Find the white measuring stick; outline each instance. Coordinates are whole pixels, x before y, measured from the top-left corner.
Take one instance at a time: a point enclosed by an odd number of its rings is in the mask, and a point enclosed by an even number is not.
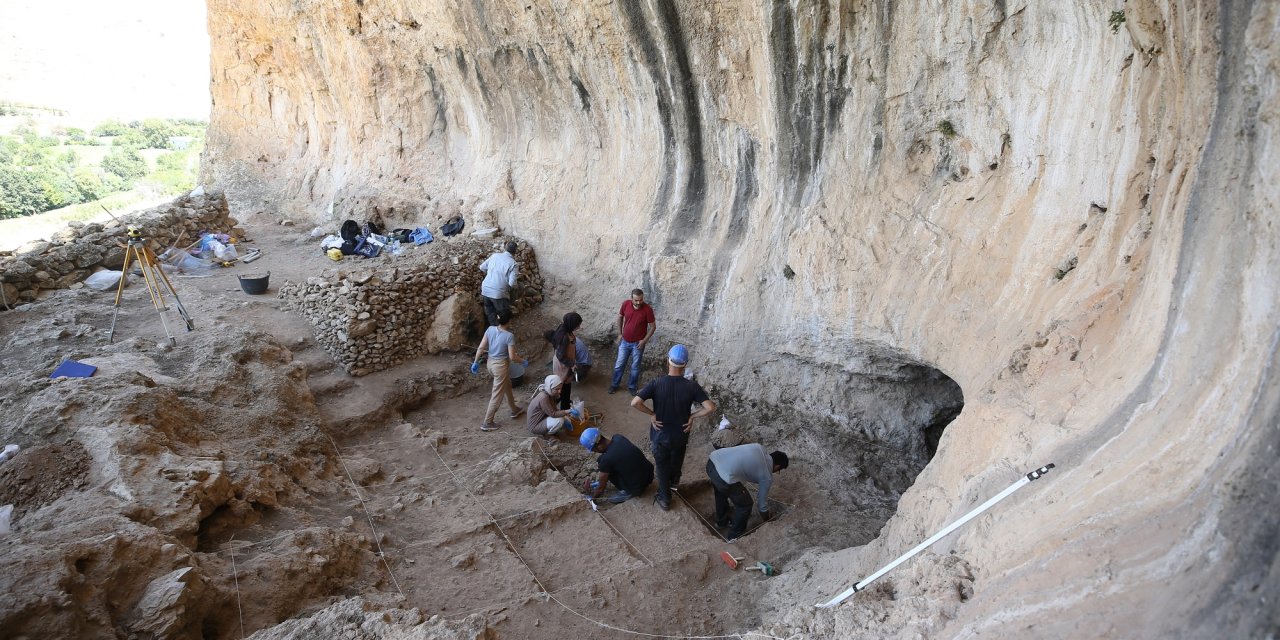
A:
[[[814,605],[818,608],[830,608],[839,604],[857,592],[863,590],[874,581],[953,531],[979,515],[1030,482],[1038,479],[1056,466],[1052,463],[1029,473],[995,496],[938,532],[905,554],[899,557],[870,576],[855,584],[827,602]]]

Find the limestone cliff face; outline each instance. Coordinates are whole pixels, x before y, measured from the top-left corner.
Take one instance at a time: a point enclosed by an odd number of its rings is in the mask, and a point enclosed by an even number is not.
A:
[[[569,287],[562,299],[602,333],[628,288],[650,290],[664,339],[686,339],[717,384],[782,406],[797,404],[856,429],[862,380],[892,378],[914,362],[931,363],[960,383],[966,407],[942,438],[941,448],[875,544],[819,557],[807,581],[778,580],[778,597],[806,607],[875,568],[1033,467],[1056,461],[1055,475],[945,543],[982,569],[975,592],[946,633],[998,637],[1032,626],[1040,636],[1245,632],[1276,621],[1276,549],[1279,332],[1277,227],[1277,1],[1127,1],[1117,34],[1107,26],[1114,2],[920,2],[413,2],[209,0],[214,100],[205,184],[226,189],[235,210],[320,219],[360,218],[373,208],[410,220],[485,214],[535,245],[545,274]]]

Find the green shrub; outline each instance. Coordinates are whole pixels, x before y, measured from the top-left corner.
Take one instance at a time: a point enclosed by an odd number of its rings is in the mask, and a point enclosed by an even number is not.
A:
[[[1112,34],[1117,34],[1119,30],[1126,21],[1124,10],[1113,10],[1110,14],[1108,21]]]

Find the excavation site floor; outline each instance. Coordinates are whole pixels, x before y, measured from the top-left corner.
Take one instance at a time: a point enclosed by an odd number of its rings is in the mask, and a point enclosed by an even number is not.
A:
[[[714,500],[704,469],[719,412],[694,428],[676,501],[663,513],[653,501],[653,486],[637,499],[593,509],[579,488],[596,473],[595,458],[568,437],[549,441],[533,436],[501,406],[495,432],[480,431],[491,380],[468,373],[472,350],[428,356],[365,377],[351,378],[316,344],[306,322],[284,309],[274,295],[280,284],[333,268],[360,267],[353,259],[333,264],[301,228],[249,225],[250,245],[264,251],[260,261],[173,280],[196,325],[188,334],[171,314],[177,347],[167,346],[160,320],[137,286],[127,288],[111,345],[112,292],[65,290],[0,317],[13,382],[4,393],[4,408],[21,417],[11,433],[25,453],[0,467],[0,494],[6,501],[35,485],[47,494],[21,503],[8,544],[15,557],[31,559],[10,575],[4,590],[22,607],[22,572],[76,555],[75,569],[101,583],[85,597],[81,624],[92,628],[97,605],[111,618],[108,592],[139,593],[165,567],[197,569],[203,604],[187,604],[165,630],[234,639],[360,595],[364,606],[420,610],[423,616],[458,621],[474,615],[503,638],[698,636],[739,633],[760,626],[762,611],[790,605],[769,595],[769,577],[744,568],[765,560],[782,572],[808,549],[852,547],[869,541],[893,512],[898,494],[877,476],[877,467],[906,468],[889,450],[815,433],[794,417],[763,416],[724,400],[742,440],[789,450],[792,468],[777,474],[770,500],[780,517],[766,525],[753,513],[749,533],[731,546],[711,527]],[[629,407],[629,393],[605,393],[615,349],[603,342],[611,327],[584,326],[581,333],[602,339],[593,350],[596,369],[572,389],[609,435],[622,434],[647,452],[648,417]],[[515,390],[518,403],[525,406],[551,355],[541,336],[563,312],[552,290],[541,307],[514,320],[518,350],[530,356],[530,372]],[[89,514],[118,512],[127,542],[115,555],[100,553]],[[100,367],[94,378],[47,381],[33,374],[71,357]],[[240,291],[237,275],[271,273],[268,295],[250,296]],[[65,475],[64,464],[88,468],[67,481],[33,483],[30,474]],[[719,558],[727,549],[745,566],[734,571]],[[52,630],[78,628],[70,622],[49,622]]]

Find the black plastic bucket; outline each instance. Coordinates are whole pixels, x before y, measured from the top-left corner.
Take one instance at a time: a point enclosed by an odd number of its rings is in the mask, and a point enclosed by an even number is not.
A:
[[[267,291],[270,272],[268,272],[264,275],[245,276],[243,275],[239,276],[239,280],[241,288],[246,294],[255,295],[263,294]]]

